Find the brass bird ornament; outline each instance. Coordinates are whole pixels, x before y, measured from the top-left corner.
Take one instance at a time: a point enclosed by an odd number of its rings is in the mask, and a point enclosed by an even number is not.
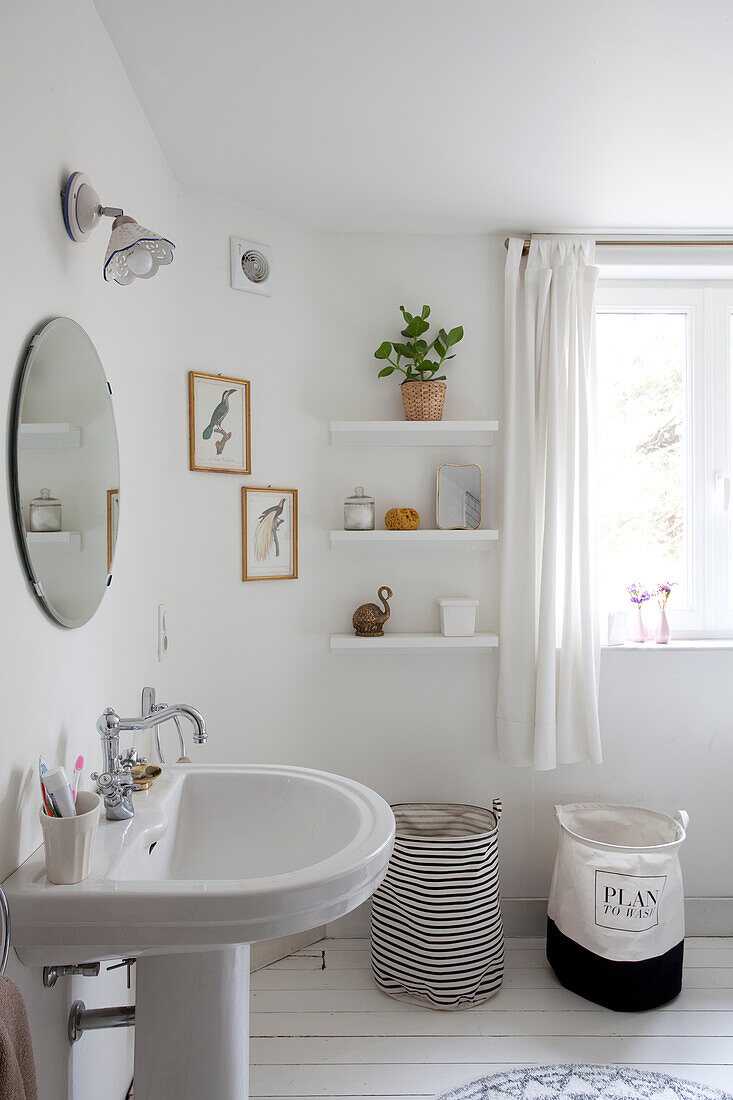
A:
[[[383,605],[383,609],[373,603],[367,603],[357,608],[353,615],[352,620],[356,636],[361,637],[382,637],[384,633],[382,627],[389,618],[391,613],[387,600],[393,597],[392,589],[383,585],[378,591],[378,597]]]

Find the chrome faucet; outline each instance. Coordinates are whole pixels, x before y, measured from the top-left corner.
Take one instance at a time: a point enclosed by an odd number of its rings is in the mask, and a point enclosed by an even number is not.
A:
[[[193,738],[195,744],[204,744],[207,740],[206,726],[202,715],[194,708],[185,704],[173,704],[135,718],[122,718],[111,708],[107,708],[96,722],[102,743],[103,773],[92,772],[91,778],[96,781],[98,793],[104,796],[106,816],[108,820],[125,820],[133,817],[135,813],[132,797],[134,782],[131,772],[132,764],[144,762],[132,748],[120,755],[120,732],[142,730],[157,726],[170,719],[187,718],[194,727]]]
[[[167,704],[161,703],[156,703],[156,692],[154,687],[144,687],[142,693],[142,717],[147,717],[153,713],[160,713],[166,709]],[[179,716],[174,716],[173,721],[177,730],[179,745],[179,762],[191,762],[187,756],[185,742]],[[166,761],[162,749],[159,724],[155,724],[154,728],[155,744],[159,764],[165,765]]]

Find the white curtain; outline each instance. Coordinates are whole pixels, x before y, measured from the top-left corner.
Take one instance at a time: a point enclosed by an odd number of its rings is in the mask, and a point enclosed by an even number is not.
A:
[[[585,760],[601,763],[598,705],[599,648],[595,569],[594,456],[596,437],[595,291],[599,269],[593,266],[595,243],[585,238],[545,237],[533,239],[525,265],[520,238],[509,241],[505,275],[505,450],[497,728],[500,755],[506,762],[542,769]]]

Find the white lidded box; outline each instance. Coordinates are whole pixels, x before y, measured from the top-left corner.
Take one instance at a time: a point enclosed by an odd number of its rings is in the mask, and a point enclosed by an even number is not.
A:
[[[446,637],[469,637],[475,634],[476,611],[479,600],[465,597],[454,597],[452,598],[439,598],[437,602],[440,606],[441,624],[441,634]]]

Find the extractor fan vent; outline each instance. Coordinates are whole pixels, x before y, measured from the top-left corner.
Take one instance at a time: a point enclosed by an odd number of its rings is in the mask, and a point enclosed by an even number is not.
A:
[[[270,296],[272,292],[272,251],[269,247],[232,237],[231,242],[231,284],[232,288]]]
[[[259,251],[255,249],[248,249],[243,255],[241,261],[241,266],[246,278],[251,282],[256,283],[261,283],[268,279],[270,272],[269,264],[267,258]]]

